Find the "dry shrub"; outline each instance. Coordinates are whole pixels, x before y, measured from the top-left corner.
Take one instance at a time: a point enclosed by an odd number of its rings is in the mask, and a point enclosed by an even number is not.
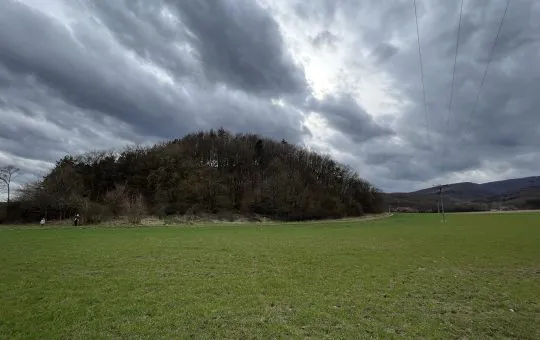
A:
[[[111,213],[109,209],[105,206],[101,204],[89,201],[84,201],[82,204],[82,216],[85,223],[92,224],[98,224],[106,221],[111,218]]]
[[[126,191],[124,186],[117,186],[115,189],[106,193],[104,198],[104,202],[108,207],[111,212],[114,216],[119,216],[123,214],[125,207],[125,203],[127,199]]]
[[[130,224],[141,224],[142,219],[147,215],[148,211],[144,198],[142,194],[129,194],[124,186],[117,186],[114,190],[110,191],[105,194],[104,201],[113,215],[116,216],[126,216]]]
[[[133,195],[130,197],[125,199],[123,204],[124,210],[129,222],[132,224],[141,224],[142,219],[147,213],[147,207],[145,203],[144,198],[141,193],[137,195]]]

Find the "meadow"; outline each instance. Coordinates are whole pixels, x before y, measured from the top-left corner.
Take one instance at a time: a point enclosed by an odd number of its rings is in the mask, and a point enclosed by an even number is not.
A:
[[[378,220],[317,223],[218,225],[134,228],[0,228],[0,339],[82,339],[141,338],[156,339],[187,338],[423,338],[503,338],[540,339],[540,215],[532,213],[518,214],[490,214],[450,215],[444,225],[436,215],[400,215]]]

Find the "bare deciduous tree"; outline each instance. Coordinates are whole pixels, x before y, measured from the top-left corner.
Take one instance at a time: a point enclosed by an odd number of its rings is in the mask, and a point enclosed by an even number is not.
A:
[[[6,188],[7,190],[7,201],[8,205],[10,203],[11,185],[12,182],[16,176],[20,171],[20,168],[18,168],[12,165],[8,165],[1,168],[0,169],[0,182],[2,182]]]

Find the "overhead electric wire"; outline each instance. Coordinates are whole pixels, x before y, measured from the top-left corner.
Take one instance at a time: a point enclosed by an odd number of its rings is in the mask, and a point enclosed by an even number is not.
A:
[[[472,117],[475,115],[478,105],[480,96],[493,56],[496,45],[510,4],[510,0],[507,0],[506,6],[498,27],[496,35],[488,59],[475,100],[473,108],[469,116],[468,125],[470,125]],[[457,61],[459,49],[459,42],[463,13],[463,6],[464,0],[461,0],[459,20],[456,45],[452,78],[450,98],[448,109],[448,113],[443,141],[445,141],[445,145],[448,146],[447,136],[452,108],[454,94],[455,76],[457,65]],[[416,25],[418,45],[418,51],[419,57],[422,86],[423,100],[426,119],[426,126],[428,138],[431,139],[430,132],[429,117],[427,107],[425,88],[425,83],[419,30],[416,0],[413,0]],[[447,147],[446,149],[443,151],[447,151]]]
[[[467,123],[467,126],[470,126],[472,119],[476,112],[479,102],[479,98],[489,69],[500,34],[503,24],[509,8],[510,0],[507,0],[506,6],[498,26],[497,32],[490,51],[488,58],[487,64],[482,77],[472,110]],[[452,86],[450,103],[449,108],[449,113],[447,121],[446,131],[448,131],[449,120],[451,112],[451,108],[453,96],[454,82],[456,63],[459,43],[460,27],[461,27],[462,15],[463,0],[462,0],[460,12],[460,17],[459,22],[457,43],[456,44],[456,51],[454,63],[454,70],[452,82]],[[461,139],[463,139],[464,134],[461,134]],[[446,141],[449,138],[445,138]]]
[[[475,115],[479,101],[479,99],[489,68],[494,52],[503,24],[505,18],[510,4],[510,0],[507,0],[506,6],[500,21],[496,35],[494,40],[492,46],[488,59],[480,84],[472,110],[467,123],[468,127],[471,123],[472,117]]]
[[[424,109],[425,113],[426,125],[426,129],[428,141],[429,145],[431,145],[431,139],[429,119],[426,97],[424,77],[423,64],[421,49],[419,29],[417,11],[416,0],[413,0],[415,17],[416,25],[417,37],[418,45],[418,49],[420,68],[421,75],[422,89]]]
[[[455,75],[456,71],[458,52],[459,46],[459,42],[461,27],[463,10],[463,6],[464,0],[461,0],[461,2],[459,20],[457,36],[455,53],[451,87],[450,98],[448,109],[448,113],[446,122],[445,135],[445,140],[447,137],[449,126],[450,118],[452,111],[452,106],[454,94]]]

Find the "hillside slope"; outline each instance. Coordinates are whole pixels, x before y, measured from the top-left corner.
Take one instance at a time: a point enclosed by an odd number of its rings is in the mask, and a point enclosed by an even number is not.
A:
[[[540,176],[520,178],[484,183],[480,184],[469,182],[465,182],[450,184],[445,188],[445,210],[452,211],[487,210],[492,209],[536,209],[540,208]],[[438,193],[437,188],[427,188],[418,191],[407,193],[392,193],[384,195],[388,206],[395,207],[410,208],[414,210],[427,211],[436,211],[437,207]]]
[[[445,194],[449,197],[460,200],[472,200],[485,197],[491,195],[495,194],[495,192],[490,190],[490,188],[482,185],[470,182],[464,182],[460,183],[456,183],[448,185],[445,190]],[[427,188],[429,189],[424,189],[414,192],[409,194],[428,195],[432,195],[438,193],[437,188]]]
[[[525,189],[536,188],[540,188],[540,176],[535,176],[533,177],[529,177],[513,179],[485,183],[483,184],[479,184],[481,188],[494,194],[499,195],[511,192],[516,192]]]

